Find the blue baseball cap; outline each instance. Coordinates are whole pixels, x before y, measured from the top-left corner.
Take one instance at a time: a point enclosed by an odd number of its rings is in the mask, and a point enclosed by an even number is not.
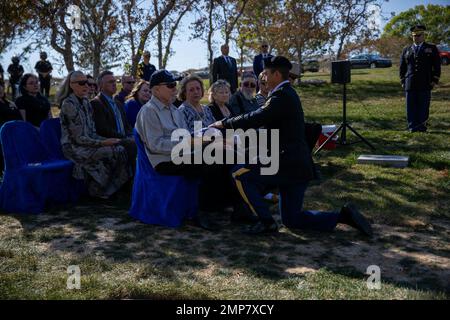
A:
[[[151,88],[162,83],[168,83],[175,82],[181,80],[181,78],[179,77],[174,77],[174,75],[168,71],[164,69],[160,69],[162,70],[155,71],[152,75],[150,81],[150,88]]]

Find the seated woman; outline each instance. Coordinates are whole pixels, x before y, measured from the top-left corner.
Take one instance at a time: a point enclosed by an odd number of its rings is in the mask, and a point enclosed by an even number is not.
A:
[[[51,118],[50,103],[48,99],[44,96],[40,94],[39,89],[39,81],[37,76],[29,73],[24,75],[21,79],[19,83],[19,91],[22,95],[16,99],[15,103],[21,113],[24,120],[31,123],[35,127],[39,128],[41,123],[45,120]]]
[[[194,131],[194,121],[202,121],[202,128],[208,127],[208,126],[216,121],[210,109],[205,106],[201,105],[200,101],[203,97],[204,93],[204,88],[202,80],[197,76],[188,76],[181,81],[180,86],[179,99],[184,102],[179,108],[180,112],[184,115],[185,121],[187,125],[190,132],[193,133]]]
[[[96,134],[92,108],[87,98],[89,90],[87,77],[81,71],[72,71],[64,81],[57,96],[58,101],[61,107],[60,119],[62,132],[61,143],[64,156],[74,162],[74,178],[86,180],[89,194],[94,197],[106,199],[120,189],[131,177],[126,151],[124,147],[120,145],[120,139],[114,138],[105,138]]]
[[[130,94],[126,97],[126,101],[124,106],[126,115],[129,122],[132,127],[134,127],[136,122],[136,118],[138,113],[142,106],[150,100],[151,96],[150,88],[148,82],[144,80],[139,80],[132,90]]]
[[[227,118],[231,116],[231,112],[228,105],[231,94],[230,85],[227,81],[223,80],[219,80],[212,84],[209,90],[209,99],[210,103],[208,107],[216,120],[217,121]]]
[[[204,177],[203,184],[205,187],[200,190],[201,196],[204,199],[203,204],[203,208],[208,211],[220,211],[233,205],[235,213],[241,210],[237,202],[240,202],[239,195],[229,173],[231,165],[211,165],[208,169],[208,176]],[[182,80],[179,94],[179,98],[185,102],[178,109],[184,116],[184,118],[190,132],[194,134],[194,121],[202,121],[202,129],[215,122],[215,120],[210,108],[201,105],[200,101],[204,94],[204,89],[202,80],[196,76],[190,76]]]
[[[16,106],[13,102],[7,100],[6,96],[5,87],[4,81],[0,79],[0,128],[5,123],[9,121],[18,120],[23,120],[20,112]],[[4,165],[2,149],[0,146],[0,175],[3,170]]]

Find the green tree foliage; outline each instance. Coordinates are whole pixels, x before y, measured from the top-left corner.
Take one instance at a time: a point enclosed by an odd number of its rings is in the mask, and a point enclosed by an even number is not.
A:
[[[437,5],[430,5],[432,4],[426,6],[422,5],[417,6],[409,10],[403,12],[393,17],[385,27],[383,36],[409,37],[410,33],[410,27],[419,24],[425,25],[427,29],[427,40],[433,43],[450,43],[450,5],[445,6]]]

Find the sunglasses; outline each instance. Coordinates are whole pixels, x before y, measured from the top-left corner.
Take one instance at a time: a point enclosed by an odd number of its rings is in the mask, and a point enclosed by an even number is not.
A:
[[[260,47],[265,48],[269,47],[267,46],[269,45],[263,45]]]
[[[85,84],[92,85],[90,84],[89,84],[88,80],[82,80],[78,81],[72,81],[72,83],[75,83],[81,86],[87,85]]]
[[[243,82],[243,86],[247,88],[249,87],[252,88],[256,88],[256,84],[252,82]]]
[[[159,85],[165,85],[167,88],[172,89],[176,87],[177,85],[177,83],[175,82],[172,82],[168,83],[162,83]]]
[[[124,82],[127,84],[135,84],[135,81],[127,81],[129,82]]]

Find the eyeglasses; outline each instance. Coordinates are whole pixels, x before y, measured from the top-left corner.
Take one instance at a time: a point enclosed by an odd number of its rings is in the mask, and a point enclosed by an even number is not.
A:
[[[88,80],[81,80],[79,81],[72,81],[72,83],[75,83],[81,86],[83,86],[87,84],[90,85]]]
[[[171,82],[167,83],[160,83],[160,85],[165,85],[167,88],[172,89],[176,87],[177,85],[177,83],[175,82]]]
[[[244,87],[248,88],[248,87],[252,88],[256,88],[256,84],[253,82],[244,82],[242,83]]]

